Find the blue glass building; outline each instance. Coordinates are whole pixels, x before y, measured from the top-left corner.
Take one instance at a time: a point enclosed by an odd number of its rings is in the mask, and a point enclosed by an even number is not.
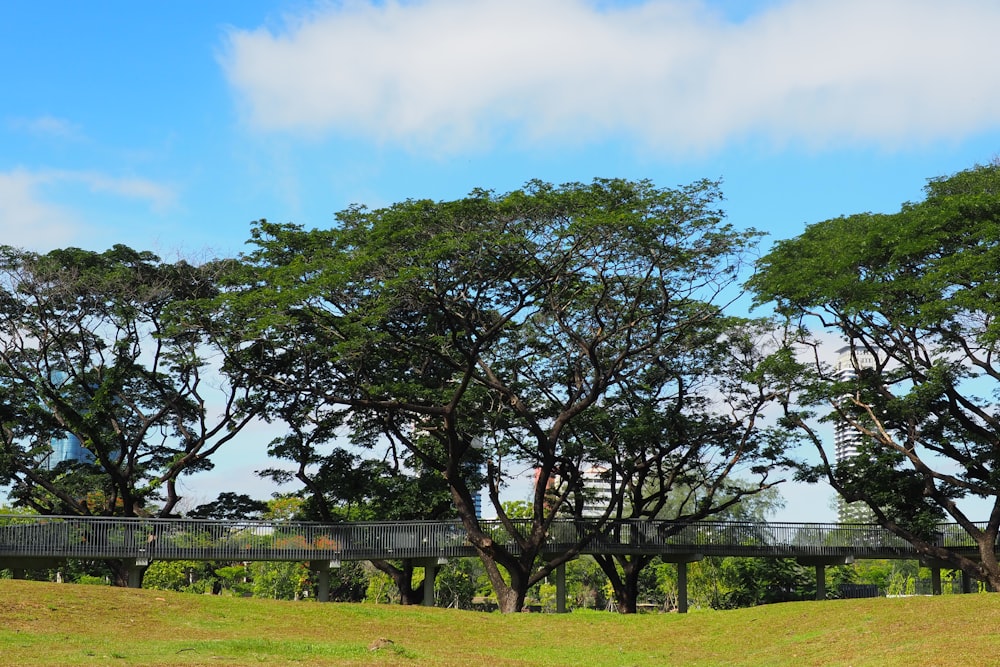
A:
[[[45,470],[54,470],[58,464],[67,461],[85,463],[92,463],[94,459],[93,454],[82,446],[81,441],[74,435],[68,434],[58,438],[52,438],[49,443],[51,450],[40,462],[40,466]]]
[[[83,447],[79,438],[72,434],[65,434],[61,437],[54,437],[49,440],[50,452],[39,459],[39,466],[46,470],[54,470],[60,463],[65,462],[93,463],[95,459],[92,453]],[[51,383],[59,389],[68,381],[68,374],[60,370],[50,372]]]

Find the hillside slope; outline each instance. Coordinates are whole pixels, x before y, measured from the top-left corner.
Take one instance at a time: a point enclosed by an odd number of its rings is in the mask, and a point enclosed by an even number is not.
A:
[[[732,611],[623,617],[612,613],[578,612],[565,615],[522,614],[509,616],[462,611],[391,606],[279,602],[91,586],[0,580],[0,665],[331,665],[582,665],[873,665],[1000,664],[1000,596],[990,594],[794,603]]]

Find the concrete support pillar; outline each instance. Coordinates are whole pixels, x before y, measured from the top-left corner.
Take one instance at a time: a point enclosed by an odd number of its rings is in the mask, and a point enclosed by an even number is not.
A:
[[[557,613],[566,613],[566,565],[563,563],[556,567],[556,609]]]
[[[816,600],[821,601],[826,599],[825,571],[826,566],[845,565],[853,563],[854,559],[852,555],[844,556],[803,556],[796,559],[799,564],[805,566],[812,566],[815,568],[816,580]]]
[[[322,561],[310,561],[308,565],[309,569],[317,572],[317,600],[320,602],[328,602],[330,599],[330,572],[331,568],[340,568],[340,560],[324,560]]]
[[[942,569],[951,569],[955,566],[947,561],[928,558],[920,559],[920,566],[929,568],[931,571],[932,595],[942,595],[942,584],[941,573]],[[963,589],[966,584],[966,579],[963,571]]]
[[[129,565],[128,570],[128,588],[141,588],[143,575],[145,569],[148,564],[140,564],[137,562]]]
[[[330,598],[330,568],[326,567],[318,570],[317,593],[317,600],[320,602],[328,602]]]
[[[942,594],[942,590],[941,569],[938,567],[931,567],[932,595],[938,596]]]
[[[678,613],[688,613],[688,605],[687,564],[691,562],[697,562],[704,558],[704,554],[669,554],[660,556],[663,562],[674,562],[677,567],[678,597],[677,601]]]
[[[556,583],[556,613],[566,613],[567,609],[566,598],[566,562],[556,566],[554,571]]]
[[[435,593],[434,588],[435,576],[438,568],[448,562],[447,558],[441,557],[439,558],[434,558],[414,559],[413,563],[417,567],[422,567],[424,570],[424,578],[422,584],[423,597],[422,606],[435,606]]]
[[[423,592],[423,606],[433,607],[435,604],[435,594],[434,585],[436,574],[437,564],[424,564],[424,579],[422,584]]]
[[[678,593],[678,613],[688,613],[687,571],[687,562],[677,562],[677,569]]]

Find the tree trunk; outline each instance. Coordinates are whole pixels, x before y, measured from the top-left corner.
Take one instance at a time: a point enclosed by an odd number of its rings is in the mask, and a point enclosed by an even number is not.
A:
[[[497,599],[498,607],[501,613],[516,613],[522,610],[529,585],[532,565],[539,550],[539,545],[531,542],[522,546],[522,553],[520,557],[513,556],[505,547],[494,542],[491,536],[484,534],[475,513],[474,503],[466,485],[455,467],[446,474],[454,504],[465,529],[470,543],[476,548]],[[509,584],[502,574],[500,567],[509,575]]]
[[[499,611],[502,613],[514,613],[523,611],[526,594],[526,588],[520,589],[504,585],[498,587],[494,582],[494,590],[497,597]]]
[[[978,565],[979,572],[976,574],[977,578],[981,578],[986,581],[991,591],[1000,591],[1000,564],[998,562],[994,546],[996,539],[992,532],[988,531],[986,535],[979,543],[980,561]]]
[[[623,585],[620,589],[615,591],[615,595],[619,606],[619,612],[623,614],[633,614],[637,613],[637,606],[639,593],[638,586],[638,575],[644,563],[636,567],[636,562],[640,557],[633,557],[630,559],[623,559],[624,578]]]
[[[524,569],[521,561],[512,557],[504,559],[503,565],[499,564],[499,558],[482,546],[476,546],[497,600],[500,613],[515,613],[523,610],[531,570]],[[510,579],[509,584],[501,572],[500,567],[504,568]]]
[[[418,605],[423,602],[422,583],[415,587],[413,583],[414,566],[411,559],[403,559],[401,568],[394,566],[391,562],[379,559],[371,561],[372,565],[390,577],[396,586],[400,597],[400,605]]]
[[[633,614],[637,612],[637,608],[639,592],[639,576],[643,568],[652,560],[652,556],[640,555],[630,555],[614,556],[597,554],[594,557],[612,585],[614,599],[619,612],[625,614]],[[622,568],[620,573],[616,564]]]
[[[129,579],[130,567],[128,561],[124,561],[120,559],[108,559],[105,562],[111,574],[111,581],[113,586],[120,587],[129,587]]]

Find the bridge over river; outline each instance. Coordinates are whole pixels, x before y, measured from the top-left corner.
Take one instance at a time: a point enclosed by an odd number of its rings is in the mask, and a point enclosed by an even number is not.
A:
[[[440,521],[322,523],[275,521],[221,521],[170,519],[50,516],[0,514],[0,568],[10,568],[16,575],[32,567],[50,567],[65,559],[122,559],[130,565],[130,585],[140,586],[143,569],[153,560],[256,561],[303,561],[319,572],[319,599],[328,599],[329,570],[346,560],[409,559],[426,568],[434,568],[451,558],[478,556],[459,521]],[[550,527],[542,556],[562,553],[582,544],[581,554],[651,554],[678,565],[681,610],[686,610],[686,564],[710,556],[793,557],[817,570],[817,599],[824,598],[825,567],[861,559],[919,559],[913,546],[877,525],[800,523],[623,521],[603,525],[587,520],[556,520]],[[937,533],[939,545],[974,555],[978,553],[972,539],[956,524],[941,524]],[[496,541],[517,552],[517,544],[499,520],[483,520],[480,525]],[[560,609],[564,607],[564,567],[556,573]],[[940,564],[931,563],[935,592],[940,592]],[[433,604],[433,586],[424,591],[425,602]]]

